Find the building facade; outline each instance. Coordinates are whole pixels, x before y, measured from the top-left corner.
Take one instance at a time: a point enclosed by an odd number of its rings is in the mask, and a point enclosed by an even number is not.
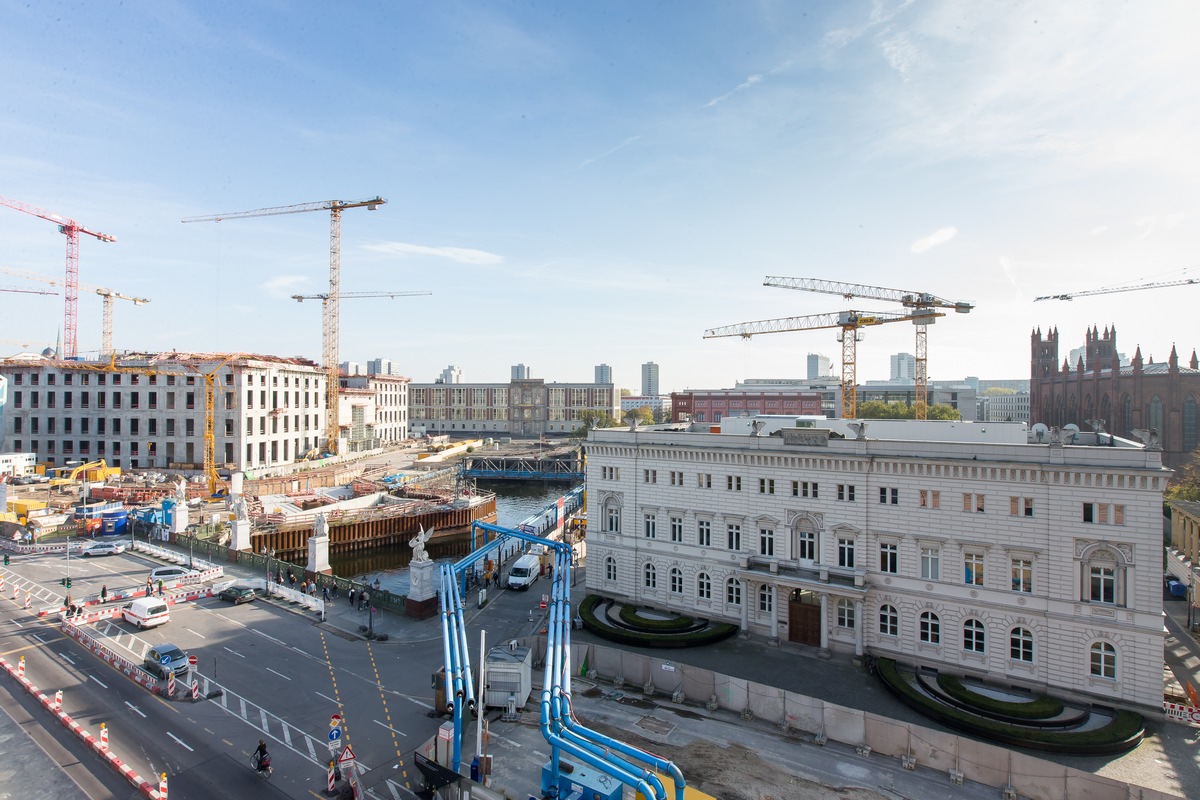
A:
[[[717,424],[727,417],[740,417],[764,414],[819,415],[825,413],[823,395],[815,392],[798,391],[787,387],[772,388],[760,387],[739,387],[734,389],[673,392],[670,396],[670,418],[672,422],[687,422]]]
[[[340,399],[339,420],[342,427],[350,426],[350,446],[352,451],[371,449],[405,441],[409,438],[408,413],[408,378],[397,375],[374,374],[367,376],[343,376],[340,382]]]
[[[621,419],[627,412],[643,407],[650,408],[656,422],[661,422],[672,419],[672,398],[668,396],[645,397],[634,395],[628,395],[620,398]]]
[[[612,368],[606,364],[595,365],[594,372],[594,382],[597,384],[609,384],[613,383],[612,376]]]
[[[916,360],[914,354],[904,353],[898,353],[890,356],[890,381],[906,381],[915,382],[916,372]]]
[[[66,362],[37,357],[0,361],[0,370],[12,385],[0,450],[37,453],[40,461],[50,465],[101,459],[122,468],[199,469],[203,466],[206,413],[206,375],[212,375],[214,454],[217,467],[242,470],[297,461],[324,442],[325,370],[308,360],[257,355],[164,353],[153,355],[129,355],[117,359],[115,371],[107,362]]]
[[[510,376],[512,380],[528,380],[531,376],[531,368],[523,364],[512,365]]]
[[[977,402],[978,413],[977,418],[982,421],[997,422],[1005,421],[1024,422],[1029,422],[1030,410],[1030,397],[1028,392],[1017,392],[1009,394],[990,394],[978,397]]]
[[[490,384],[410,384],[409,389],[409,426],[413,432],[432,434],[469,435],[506,435],[522,438],[569,434],[579,427],[585,411],[600,411],[616,418],[619,414],[619,400],[612,385],[563,383],[547,383],[540,378]]]
[[[641,396],[659,396],[659,366],[653,362],[645,362],[641,368]]]
[[[1045,445],[1027,444],[1020,425],[975,429],[973,441],[910,441],[829,437],[829,430],[791,429],[772,436],[602,429],[589,433],[587,591],[629,602],[737,624],[745,633],[845,653],[875,655],[1081,700],[1161,711],[1164,633],[1162,622],[1162,494],[1170,473],[1161,463],[1161,452],[1134,446],[1065,446],[1059,438]]]
[[[1200,442],[1200,366],[1194,349],[1187,366],[1181,366],[1174,346],[1166,362],[1144,361],[1139,346],[1128,367],[1121,366],[1115,327],[1100,332],[1094,327],[1085,334],[1085,355],[1073,364],[1059,362],[1059,332],[1051,329],[1044,338],[1038,329],[1031,335],[1030,421],[1057,428],[1073,422],[1084,430],[1091,430],[1090,420],[1104,420],[1104,430],[1126,438],[1135,438],[1136,430],[1155,431],[1167,465],[1176,468],[1188,462]]]
[[[831,360],[826,356],[818,354],[809,353],[807,356],[807,380],[818,380],[832,377],[831,368]]]

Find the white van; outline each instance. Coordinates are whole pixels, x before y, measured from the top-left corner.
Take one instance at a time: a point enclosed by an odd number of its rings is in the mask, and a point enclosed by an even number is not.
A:
[[[170,621],[168,606],[161,599],[149,598],[138,598],[122,607],[122,616],[124,620],[142,629],[158,626]]]
[[[510,568],[507,581],[508,588],[525,590],[536,581],[540,572],[540,562],[538,556],[531,554],[527,554],[518,558]]]

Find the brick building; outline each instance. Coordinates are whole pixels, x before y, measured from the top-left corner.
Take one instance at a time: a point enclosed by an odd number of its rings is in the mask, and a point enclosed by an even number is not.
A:
[[[1039,328],[1031,335],[1030,422],[1061,427],[1072,422],[1084,430],[1091,430],[1090,420],[1104,420],[1104,430],[1125,438],[1135,438],[1132,431],[1156,429],[1166,465],[1177,468],[1187,462],[1200,443],[1197,402],[1200,397],[1200,370],[1195,349],[1187,366],[1181,367],[1174,345],[1166,362],[1145,361],[1139,346],[1128,367],[1120,364],[1115,326],[1100,332],[1094,327],[1086,333],[1084,354],[1073,364],[1059,361],[1059,331],[1052,328],[1044,338]]]

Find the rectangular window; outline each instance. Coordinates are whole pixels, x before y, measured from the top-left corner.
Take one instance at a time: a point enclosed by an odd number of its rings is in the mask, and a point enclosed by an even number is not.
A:
[[[1107,603],[1111,604],[1115,602],[1116,576],[1115,570],[1111,567],[1097,566],[1092,566],[1089,571],[1089,577],[1090,591],[1088,599],[1093,602]]]
[[[775,490],[775,481],[772,479],[767,479],[759,478],[759,494],[774,494]]]
[[[925,580],[929,580],[933,581],[940,580],[940,549],[936,547],[922,547],[920,555],[921,563],[921,578]]]
[[[700,473],[697,475],[698,481],[698,488],[705,489],[712,489],[712,475],[708,473]]]
[[[656,515],[647,512],[644,516],[644,536],[651,539],[656,538]]]
[[[817,560],[817,545],[815,533],[801,530],[797,534],[797,542],[798,548],[797,557],[802,560],[813,561]]]
[[[894,574],[898,573],[898,545],[895,543],[882,542],[879,546],[880,560],[879,568],[880,572]]]
[[[679,517],[672,517],[670,519],[670,538],[672,543],[679,543],[683,541],[683,519]]]
[[[919,502],[919,507],[936,509],[940,509],[940,492],[936,490],[919,490],[918,494]]]
[[[727,524],[727,549],[733,551],[741,551],[741,526],[738,524]]]
[[[979,494],[963,493],[963,512],[969,512],[984,513],[985,509],[984,502],[985,495]]]
[[[766,557],[774,557],[774,533],[773,529],[765,528],[761,528],[759,534],[759,555]]]
[[[1032,593],[1032,560],[1026,559],[1014,558],[1011,562],[1011,570],[1012,590],[1016,592],[1027,593]]]
[[[845,568],[855,568],[855,541],[851,538],[842,538],[838,537],[838,566]]]
[[[975,585],[980,586],[984,585],[984,554],[976,552],[966,552],[964,555],[964,582],[969,585]]]
[[[684,473],[680,471],[670,471],[670,485],[683,487],[683,483]]]
[[[711,547],[711,522],[707,520],[699,520],[697,523],[697,529],[698,539],[697,544],[701,547]]]
[[[855,485],[849,484],[837,484],[837,500],[842,501],[851,502],[855,501]]]
[[[879,492],[879,503],[897,505],[898,503],[898,488],[880,487]]]
[[[727,491],[741,491],[741,477],[739,476],[727,475]]]
[[[792,496],[818,498],[818,484],[815,482],[801,481],[792,481]]]
[[[607,518],[607,532],[616,533],[620,533],[620,508],[612,507],[608,509]]]
[[[644,482],[649,484],[656,483],[657,473],[656,475],[656,470],[650,469],[644,469]]]

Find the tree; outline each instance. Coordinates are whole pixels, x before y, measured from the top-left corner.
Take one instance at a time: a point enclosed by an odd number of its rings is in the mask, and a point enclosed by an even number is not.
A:
[[[1165,499],[1169,501],[1200,501],[1200,449],[1193,452],[1192,456],[1188,463],[1182,467],[1170,481],[1164,495]]]
[[[619,397],[625,397],[630,396],[633,394],[631,390],[622,387],[619,391]]]
[[[857,414],[859,419],[915,419],[915,413],[914,407],[903,402],[866,401],[858,405]],[[946,404],[933,404],[927,408],[927,418],[933,420],[961,420],[961,415],[959,411]]]
[[[587,431],[594,427],[599,428],[619,427],[622,423],[606,411],[589,409],[579,412],[579,424],[571,434],[577,438],[586,438]]]
[[[655,423],[654,414],[650,407],[646,406],[641,406],[631,410],[627,416],[632,415],[636,417],[639,425],[650,425]]]

